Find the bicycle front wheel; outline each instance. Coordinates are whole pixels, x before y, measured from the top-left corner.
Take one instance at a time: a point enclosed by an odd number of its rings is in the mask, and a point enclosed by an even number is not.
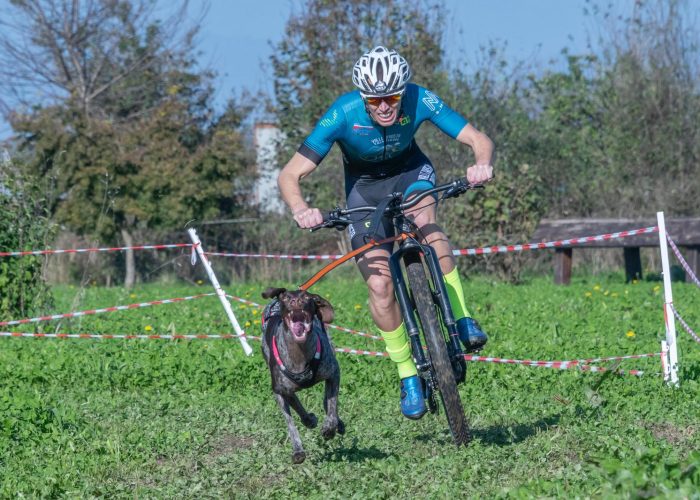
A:
[[[433,297],[421,259],[415,259],[415,261],[406,263],[407,278],[412,291],[416,309],[423,331],[430,359],[448,422],[454,441],[457,446],[467,443],[470,439],[468,425],[457,386],[444,335],[443,335],[437,314]]]

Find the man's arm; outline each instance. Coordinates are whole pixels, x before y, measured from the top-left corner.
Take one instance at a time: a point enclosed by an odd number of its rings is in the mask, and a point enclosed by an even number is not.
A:
[[[293,156],[281,171],[278,177],[278,185],[282,198],[291,211],[294,219],[301,228],[310,228],[322,223],[323,219],[320,210],[314,208],[310,208],[302,196],[300,185],[300,180],[310,174],[317,166],[314,162],[297,152]]]
[[[488,136],[478,130],[470,124],[466,124],[462,129],[456,138],[458,141],[471,147],[475,156],[475,164],[467,169],[467,179],[470,184],[482,184],[489,181],[493,178],[494,144]]]

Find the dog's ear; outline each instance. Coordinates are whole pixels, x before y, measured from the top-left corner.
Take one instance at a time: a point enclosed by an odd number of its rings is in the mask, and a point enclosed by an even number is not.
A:
[[[287,291],[287,289],[285,288],[277,288],[269,287],[263,292],[262,293],[262,297],[266,299],[275,298],[276,298],[281,294]]]
[[[320,320],[324,323],[331,323],[334,318],[334,310],[331,304],[325,299],[315,294],[309,294],[312,296],[316,306],[316,313]]]

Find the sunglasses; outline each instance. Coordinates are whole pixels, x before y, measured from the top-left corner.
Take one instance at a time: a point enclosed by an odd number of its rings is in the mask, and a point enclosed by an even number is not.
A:
[[[368,97],[370,96],[364,98],[366,103],[373,106],[377,106],[381,105],[381,102],[384,101],[389,105],[393,105],[399,103],[402,98],[402,93],[393,94],[384,96],[376,97]]]

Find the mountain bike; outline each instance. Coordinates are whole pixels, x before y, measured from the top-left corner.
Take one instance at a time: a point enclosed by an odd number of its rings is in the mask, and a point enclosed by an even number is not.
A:
[[[439,393],[453,439],[457,446],[467,443],[470,438],[467,420],[456,385],[466,380],[466,364],[458,335],[455,319],[449,301],[437,255],[433,247],[418,240],[418,228],[405,213],[426,197],[439,194],[439,200],[457,197],[470,189],[483,186],[468,184],[465,179],[460,179],[411,195],[405,202],[403,193],[396,192],[389,195],[377,206],[364,206],[348,209],[337,207],[326,215],[322,224],[311,229],[332,228],[344,230],[351,222],[346,216],[352,213],[366,212],[373,215],[372,226],[376,228],[381,217],[391,218],[396,229],[396,236],[389,239],[398,242],[389,259],[389,266],[395,289],[395,293],[408,334],[412,353],[419,375],[423,379],[429,411],[436,414],[438,407],[434,394]]]

